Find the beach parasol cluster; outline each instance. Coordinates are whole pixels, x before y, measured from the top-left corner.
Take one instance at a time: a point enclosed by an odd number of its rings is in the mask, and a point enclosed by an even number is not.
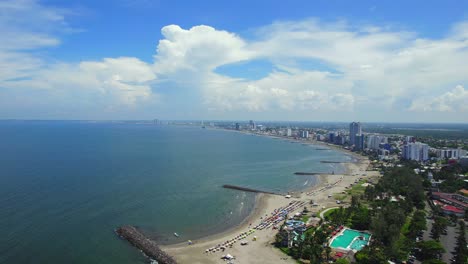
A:
[[[247,238],[248,236],[252,235],[255,231],[254,229],[250,229],[250,230],[241,233],[233,238],[215,246],[207,249],[206,248],[205,253],[213,253],[221,250],[222,251],[223,251],[229,247],[230,249],[236,243]]]
[[[235,243],[245,240],[246,238],[255,233],[256,230],[262,230],[270,227],[275,225],[284,220],[287,215],[296,210],[303,207],[306,202],[302,201],[293,201],[287,206],[281,207],[273,211],[269,217],[262,218],[260,224],[245,232],[239,234],[231,239],[228,240],[213,247],[206,249],[204,253],[214,253],[218,251],[223,251],[228,248],[232,248]],[[256,235],[253,240],[254,241],[258,240],[257,239]]]

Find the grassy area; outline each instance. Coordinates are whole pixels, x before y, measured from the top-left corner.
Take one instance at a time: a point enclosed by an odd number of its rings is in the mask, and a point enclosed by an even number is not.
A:
[[[302,215],[301,221],[303,221],[305,223],[309,220],[311,216],[309,215],[304,215],[303,217]]]
[[[287,255],[291,254],[290,253],[290,249],[287,247],[280,247],[279,249],[284,253]]]
[[[362,186],[366,181],[364,180],[362,180],[355,184],[351,187],[351,189],[346,190],[347,194],[348,194],[352,196],[355,195],[359,195],[364,194],[366,187]]]
[[[408,234],[410,225],[411,222],[412,214],[408,216],[407,216],[406,220],[404,224],[401,229],[400,235],[404,235]]]
[[[409,231],[409,229],[412,217],[411,213],[408,217],[407,215],[405,222],[400,231],[400,235],[398,239],[395,244],[398,249],[399,254],[401,259],[405,259],[408,254],[409,254],[410,250],[411,249],[407,247],[410,242],[406,236],[406,235]]]
[[[334,208],[336,209],[331,209],[324,213],[324,218],[326,219],[335,211],[339,209],[340,208]]]
[[[348,196],[349,195],[343,194],[337,194],[339,193],[335,194],[334,193],[333,197],[335,200],[339,200],[341,201],[345,200]]]

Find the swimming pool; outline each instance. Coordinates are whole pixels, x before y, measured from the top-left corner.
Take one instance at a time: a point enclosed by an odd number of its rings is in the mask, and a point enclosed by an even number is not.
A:
[[[371,235],[368,233],[350,229],[345,229],[342,233],[337,236],[335,236],[330,244],[330,247],[335,248],[339,248],[357,250],[361,250],[369,241]]]

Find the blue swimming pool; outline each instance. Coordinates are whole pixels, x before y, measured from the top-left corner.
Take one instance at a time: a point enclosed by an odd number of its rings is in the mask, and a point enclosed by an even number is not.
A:
[[[371,235],[368,233],[350,229],[346,229],[338,236],[334,237],[330,245],[330,247],[335,248],[340,248],[357,250],[361,250],[369,241]]]

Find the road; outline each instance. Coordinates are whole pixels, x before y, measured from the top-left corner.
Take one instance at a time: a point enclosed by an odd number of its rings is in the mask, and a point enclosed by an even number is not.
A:
[[[452,252],[454,251],[456,245],[457,235],[457,228],[449,225],[447,228],[447,235],[441,235],[440,240],[440,242],[446,251],[447,252],[442,255],[442,261],[446,263],[450,263],[450,260],[453,256]],[[424,231],[423,236],[423,240],[425,241],[432,240],[431,236],[431,232],[433,221],[434,223],[433,219],[427,219],[427,230]],[[432,213],[429,206],[426,202],[426,212],[428,215]]]
[[[442,260],[446,263],[450,263],[450,260],[453,256],[452,252],[455,250],[456,242],[458,234],[457,235],[457,230],[456,226],[450,226],[450,224],[447,228],[447,235],[443,235],[440,237],[440,241],[446,251],[447,252],[442,255]]]

